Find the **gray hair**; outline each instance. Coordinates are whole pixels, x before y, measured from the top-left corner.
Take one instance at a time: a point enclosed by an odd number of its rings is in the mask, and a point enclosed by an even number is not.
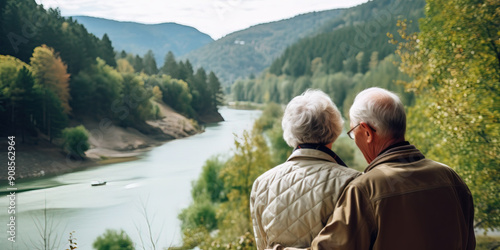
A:
[[[327,94],[319,90],[308,90],[302,94],[292,99],[287,106],[285,110],[282,122],[283,136],[288,145],[295,148],[300,144],[309,143],[321,144],[326,145],[335,141],[342,131],[344,121],[338,109]]]
[[[406,116],[403,104],[398,96],[394,93],[384,89],[375,87],[373,87],[362,91],[356,96],[353,104],[350,109],[350,121],[352,126],[356,125],[361,122],[365,122],[375,129],[381,136],[390,136],[393,138],[400,138],[404,137],[406,129]]]

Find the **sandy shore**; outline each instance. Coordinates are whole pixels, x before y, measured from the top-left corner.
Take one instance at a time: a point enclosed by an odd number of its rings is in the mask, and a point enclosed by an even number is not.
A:
[[[22,144],[20,135],[16,137],[15,156],[15,179],[35,178],[45,176],[50,176],[84,169],[88,167],[134,160],[142,153],[171,140],[182,138],[202,132],[193,121],[179,114],[164,104],[159,104],[162,119],[147,122],[147,129],[124,128],[117,126],[109,119],[86,119],[80,122],[73,121],[72,126],[83,124],[90,134],[89,141],[91,145],[90,149],[85,152],[86,159],[74,159],[60,147],[62,140],[56,140],[52,143],[48,142],[47,138],[37,138],[37,140],[27,140]],[[0,141],[0,157],[7,161],[7,139]],[[4,181],[8,178],[7,167],[4,171],[0,171],[0,181]]]

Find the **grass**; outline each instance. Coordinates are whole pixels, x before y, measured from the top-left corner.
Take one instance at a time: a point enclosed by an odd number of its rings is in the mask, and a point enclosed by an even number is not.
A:
[[[500,249],[500,236],[492,236],[476,235],[476,250],[489,250]]]

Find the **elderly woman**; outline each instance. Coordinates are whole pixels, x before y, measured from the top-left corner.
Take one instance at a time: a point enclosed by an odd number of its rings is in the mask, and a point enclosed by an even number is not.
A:
[[[342,161],[331,149],[333,143],[341,133],[344,122],[339,111],[328,95],[318,90],[309,90],[290,101],[285,110],[282,122],[283,136],[288,145],[295,149],[286,162],[269,170],[256,179],[253,185],[250,203],[254,232],[258,249],[272,248],[277,243],[289,247],[309,247],[313,239],[327,223],[328,219],[332,214],[337,200],[346,185],[361,173],[348,168]]]

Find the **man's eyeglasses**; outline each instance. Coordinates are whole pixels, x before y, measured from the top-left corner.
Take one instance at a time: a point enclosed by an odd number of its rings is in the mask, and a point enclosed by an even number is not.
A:
[[[360,124],[359,122],[358,124],[348,131],[347,134],[348,135],[350,139],[354,140],[355,138],[354,133],[353,135],[353,130],[359,126]],[[368,127],[375,132],[377,131],[371,127],[371,126],[367,124]]]

